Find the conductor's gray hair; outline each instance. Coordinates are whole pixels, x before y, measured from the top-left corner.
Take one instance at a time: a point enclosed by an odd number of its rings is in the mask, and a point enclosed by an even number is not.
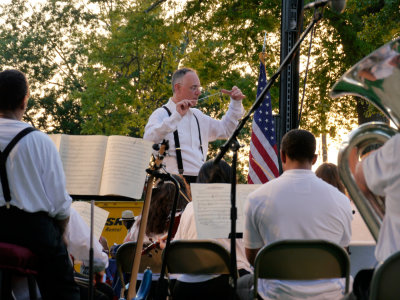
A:
[[[172,83],[171,81],[172,87],[172,92],[175,93],[174,85],[185,75],[190,72],[196,73],[197,72],[193,69],[189,68],[182,68],[175,71],[172,76]]]

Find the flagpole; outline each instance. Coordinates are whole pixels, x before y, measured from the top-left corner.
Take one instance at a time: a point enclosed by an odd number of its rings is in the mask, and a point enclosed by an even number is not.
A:
[[[301,35],[278,69],[273,75],[263,90],[259,95],[250,109],[243,119],[239,123],[237,127],[230,137],[220,149],[220,151],[214,160],[214,163],[217,164],[223,157],[229,149],[234,140],[237,136],[248,120],[253,112],[259,107],[263,100],[266,94],[270,89],[280,75],[284,68],[286,68],[293,58],[298,50],[301,43],[308,34],[313,28],[316,23],[322,18],[322,13],[315,12],[313,19],[306,29]]]

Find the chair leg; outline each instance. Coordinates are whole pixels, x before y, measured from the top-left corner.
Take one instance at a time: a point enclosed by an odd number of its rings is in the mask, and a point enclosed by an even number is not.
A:
[[[36,300],[38,299],[36,285],[36,281],[34,277],[35,276],[29,275],[27,277],[29,293],[30,297],[30,300]]]
[[[3,270],[0,270],[0,299],[5,300],[14,300],[14,297],[12,296],[11,279],[11,273]]]

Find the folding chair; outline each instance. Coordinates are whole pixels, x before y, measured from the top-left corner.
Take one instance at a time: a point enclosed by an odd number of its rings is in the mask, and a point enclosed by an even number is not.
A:
[[[135,255],[136,246],[136,242],[128,242],[121,245],[118,249],[115,256],[116,260],[118,274],[121,281],[121,296],[123,296],[125,292],[125,288],[126,284],[124,280],[124,274],[131,274],[134,259]],[[154,249],[147,254],[141,256],[141,260],[139,270],[140,273],[144,273],[144,272],[148,266],[153,274],[161,272],[161,264],[162,250]]]
[[[334,278],[346,278],[345,293],[347,294],[349,290],[349,280],[350,264],[348,255],[344,249],[338,245],[324,240],[282,240],[263,247],[256,256],[254,270],[254,291],[253,298],[257,300],[257,286],[258,278],[268,279],[291,280],[314,280]]]
[[[375,271],[372,278],[370,290],[370,300],[382,299],[386,300],[399,299],[400,295],[400,251],[392,255],[383,262]]]
[[[191,274],[195,275],[206,274],[230,274],[230,253],[221,245],[211,241],[201,240],[176,240],[171,242],[170,246],[167,252],[167,256],[165,257],[168,273],[179,274]]]

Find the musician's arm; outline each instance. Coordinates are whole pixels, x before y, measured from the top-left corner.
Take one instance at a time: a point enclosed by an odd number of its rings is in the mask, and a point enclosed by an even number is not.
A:
[[[177,125],[182,118],[182,116],[178,112],[174,111],[170,117],[164,108],[159,108],[153,112],[149,119],[147,125],[146,123],[143,139],[151,141],[157,143],[161,142],[165,138],[167,134],[171,133],[177,129]]]
[[[246,257],[249,262],[253,267],[254,265],[255,259],[257,255],[257,254],[261,248],[253,249],[245,248],[245,251]]]
[[[360,189],[364,194],[366,196],[372,195],[371,194],[371,192],[366,182],[363,169],[363,160],[359,161],[358,156],[358,150],[356,147],[351,150],[349,157],[349,166],[350,170],[353,174],[355,181]]]
[[[56,223],[57,225],[60,229],[62,234],[64,234],[64,232],[65,232],[70,218],[68,216],[67,218],[59,220],[56,220]]]

